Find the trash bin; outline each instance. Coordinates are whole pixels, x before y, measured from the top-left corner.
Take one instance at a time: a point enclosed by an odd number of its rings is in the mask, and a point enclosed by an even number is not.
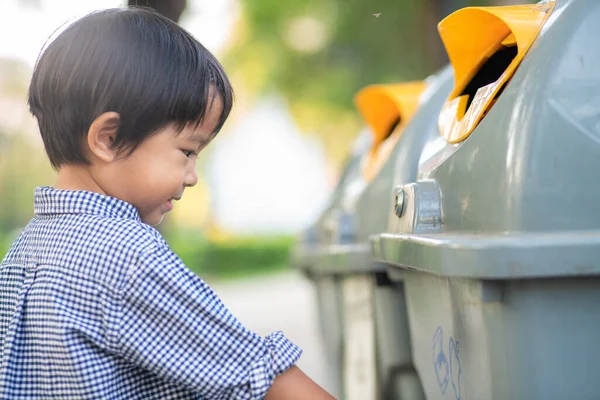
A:
[[[455,85],[439,116],[439,128],[443,142],[436,147],[426,144],[418,166],[417,180],[411,181],[400,175],[395,176],[397,206],[385,232],[371,238],[375,259],[387,264],[390,279],[404,281],[414,363],[428,399],[476,400],[489,399],[600,399],[600,381],[596,376],[596,361],[600,356],[600,344],[597,339],[600,326],[600,212],[600,181],[594,177],[600,165],[600,54],[592,44],[600,34],[600,2],[592,0],[568,0],[521,6],[490,8],[470,8],[456,12],[440,23],[439,29],[455,72]]]
[[[352,245],[353,235],[349,216],[341,211],[341,205],[349,185],[360,180],[360,164],[362,157],[371,145],[372,135],[365,131],[357,139],[345,165],[342,174],[326,208],[316,222],[305,231],[301,237],[292,257],[292,266],[301,270],[313,283],[316,290],[320,326],[324,345],[331,368],[331,375],[336,385],[331,391],[343,400],[343,366],[344,362],[343,347],[343,301],[340,274],[344,271],[343,266],[350,270],[358,269],[371,260],[364,244],[362,248]]]
[[[354,229],[356,243],[368,243],[370,236],[387,226],[390,212],[389,194],[393,187],[393,179],[396,174],[403,174],[411,179],[415,179],[420,155],[428,137],[437,134],[436,121],[432,116],[439,114],[440,109],[452,86],[452,70],[447,67],[427,80],[425,92],[419,97],[419,106],[408,123],[402,128],[401,135],[386,161],[373,179],[356,200]],[[371,272],[363,277],[371,283],[371,308],[373,312],[371,323],[375,332],[375,342],[374,349],[378,373],[378,397],[384,399],[424,399],[424,395],[412,361],[404,292],[402,282],[391,282],[382,272]],[[365,120],[376,131],[375,119],[364,106],[361,110],[359,93],[357,103]],[[381,271],[382,265],[370,259],[368,265]],[[348,338],[344,343],[348,346],[360,347],[361,343],[359,338],[354,345]],[[346,381],[360,383],[352,374],[347,374]],[[375,141],[379,137],[375,134]]]
[[[339,378],[340,391],[346,399],[398,399],[419,400],[424,398],[412,361],[406,314],[401,311],[406,309],[402,284],[391,282],[387,277],[385,265],[373,262],[369,240],[371,235],[386,228],[388,223],[389,195],[395,170],[400,169],[411,179],[415,179],[421,147],[427,142],[425,132],[438,132],[432,115],[437,115],[452,86],[452,70],[447,68],[423,82],[394,85],[378,85],[367,87],[356,96],[355,101],[369,129],[371,138],[356,152],[350,159],[326,210],[314,225],[306,231],[295,252],[294,265],[306,272],[317,288],[322,326],[326,345],[341,372]]]

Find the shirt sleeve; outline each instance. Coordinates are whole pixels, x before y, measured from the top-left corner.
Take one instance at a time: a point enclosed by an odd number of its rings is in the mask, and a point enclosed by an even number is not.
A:
[[[274,378],[295,364],[302,352],[279,331],[263,338],[246,329],[228,310],[208,285],[188,269],[169,248],[154,246],[142,254],[138,263],[131,271],[122,292],[122,308],[119,342],[121,355],[132,363],[176,384],[181,385],[206,399],[262,399],[272,385]]]

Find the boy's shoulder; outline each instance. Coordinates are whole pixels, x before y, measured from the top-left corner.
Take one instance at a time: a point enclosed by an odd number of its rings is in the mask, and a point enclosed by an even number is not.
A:
[[[166,242],[160,232],[151,226],[146,224],[141,221],[128,218],[114,218],[102,216],[84,216],[80,222],[82,231],[91,237],[101,241],[106,241],[120,248],[130,249],[143,252],[149,247],[161,246],[166,246]]]
[[[88,215],[80,217],[78,222],[80,235],[77,241],[81,242],[76,245],[84,249],[89,248],[88,250],[97,249],[103,249],[103,253],[117,255],[131,263],[138,257],[152,248],[168,248],[167,244],[160,232],[151,226],[140,221],[127,218],[116,218]]]
[[[24,265],[30,263],[41,265],[51,265],[72,273],[94,276],[109,284],[118,284],[127,270],[136,266],[144,255],[152,249],[162,248],[166,251],[171,251],[162,235],[154,228],[140,221],[126,218],[113,218],[104,216],[84,214],[66,214],[51,220],[37,216],[32,219],[15,241],[2,262],[4,264]]]

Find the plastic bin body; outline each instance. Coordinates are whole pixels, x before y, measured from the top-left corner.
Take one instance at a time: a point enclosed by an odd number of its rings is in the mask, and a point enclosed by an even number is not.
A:
[[[330,204],[319,219],[307,232],[295,252],[294,265],[306,272],[317,288],[323,334],[331,356],[340,368],[340,391],[346,399],[386,399],[423,400],[424,395],[413,365],[402,282],[391,283],[387,278],[385,265],[373,262],[369,240],[369,236],[387,228],[390,213],[388,200],[393,188],[393,178],[399,170],[409,179],[415,180],[422,147],[436,131],[433,115],[437,114],[452,85],[452,71],[447,67],[430,78],[419,109],[404,130],[389,158],[375,178],[368,184],[361,179],[358,160],[362,154],[358,151],[347,165]],[[369,310],[364,313],[356,313],[358,309]],[[362,151],[366,151],[369,146],[363,146]]]
[[[441,277],[432,274],[410,271],[405,276],[409,318],[414,347],[415,362],[428,399],[597,399],[600,392],[600,383],[597,378],[597,359],[600,353],[597,337],[600,326],[600,308],[596,307],[600,299],[600,280],[595,278],[533,279],[499,281],[487,281],[474,279]]]
[[[595,43],[600,34],[600,2],[589,0],[559,0],[535,42],[492,108],[466,140],[452,145],[439,136],[425,144],[415,183],[398,174],[393,182],[406,188],[405,215],[390,217],[387,232],[373,239],[375,258],[389,265],[390,278],[404,282],[415,365],[428,399],[448,400],[528,399],[600,399],[600,382],[595,375],[596,361],[600,357],[598,296],[600,292],[600,179],[596,178],[600,165],[600,54]]]

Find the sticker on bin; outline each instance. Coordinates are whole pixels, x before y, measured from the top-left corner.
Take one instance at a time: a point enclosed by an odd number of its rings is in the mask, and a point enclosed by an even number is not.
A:
[[[527,5],[492,7],[468,7],[454,12],[439,23],[438,30],[455,73],[455,86],[439,115],[439,127],[441,135],[450,143],[457,143],[466,139],[493,105],[516,70],[540,32],[555,5],[553,1],[532,5]]]
[[[432,346],[433,366],[438,385],[442,394],[446,394],[450,385],[452,387],[452,391],[455,396],[456,400],[461,400],[461,379],[462,369],[459,356],[459,341],[450,336],[448,347],[448,356],[445,352],[445,342],[442,328],[438,327],[433,335]]]

